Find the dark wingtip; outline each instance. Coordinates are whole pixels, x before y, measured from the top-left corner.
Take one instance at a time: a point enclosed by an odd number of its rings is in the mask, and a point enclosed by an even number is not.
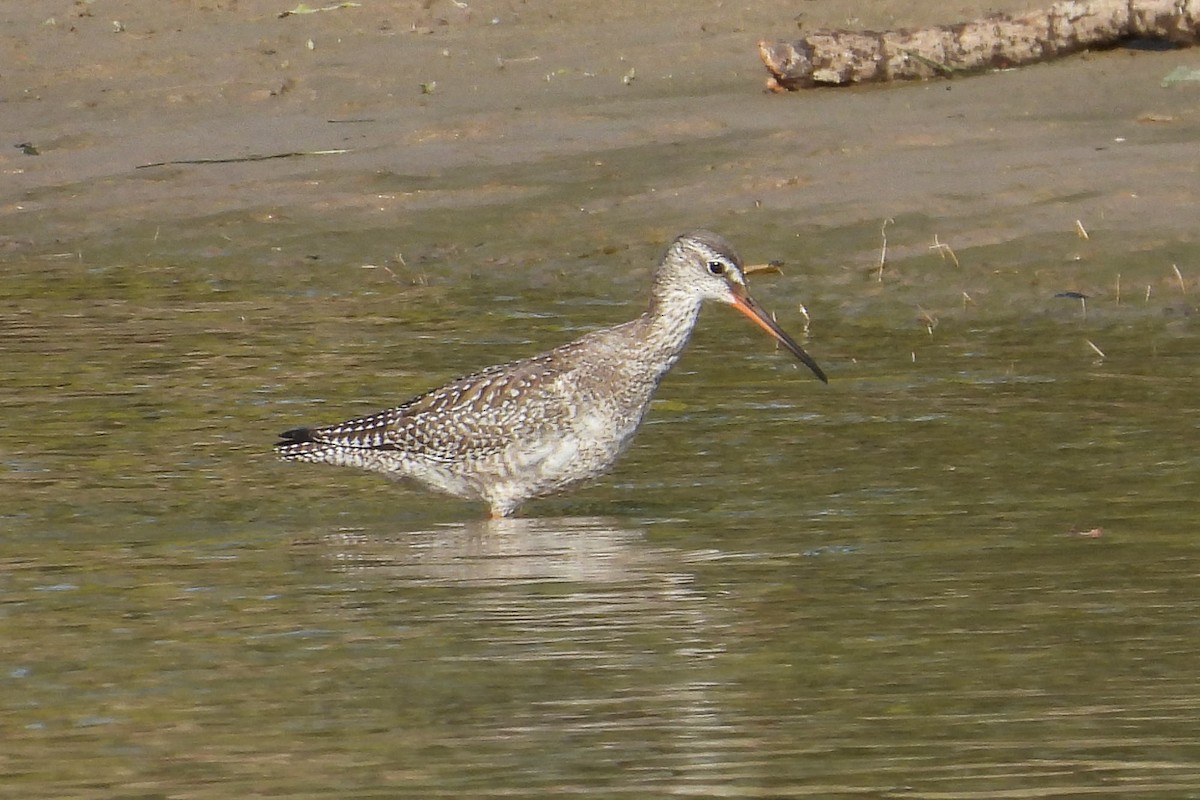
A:
[[[279,434],[279,441],[275,443],[274,447],[280,447],[301,444],[313,441],[312,433],[310,428],[302,427],[285,431]]]

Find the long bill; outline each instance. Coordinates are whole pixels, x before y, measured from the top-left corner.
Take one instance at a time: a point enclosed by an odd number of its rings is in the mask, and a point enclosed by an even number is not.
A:
[[[739,311],[751,319],[794,355],[799,360],[804,364],[823,382],[828,383],[828,378],[824,372],[811,356],[783,330],[779,326],[743,288],[737,287],[734,291],[732,304]]]

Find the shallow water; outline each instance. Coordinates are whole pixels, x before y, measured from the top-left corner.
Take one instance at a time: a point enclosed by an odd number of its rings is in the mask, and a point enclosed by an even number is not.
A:
[[[928,255],[896,260],[883,276],[823,264],[755,282],[755,294],[799,334],[801,294],[813,317],[809,348],[832,376],[823,387],[734,313],[707,309],[692,348],[668,380],[632,452],[598,485],[528,505],[525,518],[487,525],[480,507],[395,486],[368,474],[274,461],[268,450],[275,430],[370,411],[481,365],[534,352],[635,313],[652,248],[586,255],[555,270],[484,270],[471,252],[409,268],[322,267],[280,254],[253,273],[220,252],[201,259],[111,250],[10,259],[4,278],[3,513],[0,547],[0,670],[5,751],[0,758],[0,795],[74,797],[681,795],[854,797],[1200,796],[1196,494],[1197,331],[1191,298],[1162,263],[1178,251],[1100,257],[1049,274],[1026,262],[1057,259],[1054,240],[962,250],[957,272]],[[852,230],[812,230],[811,250],[857,264],[878,229],[873,222]],[[1086,287],[1091,301],[1053,296]]]

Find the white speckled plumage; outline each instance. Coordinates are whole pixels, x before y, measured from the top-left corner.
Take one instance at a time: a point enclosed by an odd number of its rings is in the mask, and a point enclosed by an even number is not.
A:
[[[728,243],[714,233],[699,231],[679,236],[668,249],[656,271],[649,309],[636,320],[592,333],[540,355],[485,369],[428,392],[394,408],[334,425],[286,431],[274,448],[282,459],[358,467],[417,482],[455,496],[486,501],[493,516],[509,516],[527,499],[551,494],[606,473],[628,446],[648,409],[654,392],[687,344],[703,302],[712,299],[730,303],[762,326],[825,381],[824,373],[747,295],[741,261]]]

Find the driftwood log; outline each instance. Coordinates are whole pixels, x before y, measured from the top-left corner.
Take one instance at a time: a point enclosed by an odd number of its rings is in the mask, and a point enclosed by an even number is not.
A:
[[[1182,46],[1195,45],[1200,38],[1200,0],[1070,0],[1019,16],[995,15],[976,21],[924,29],[881,32],[823,31],[809,34],[796,41],[759,42],[759,54],[771,74],[766,86],[775,92],[816,86],[927,78],[980,70],[1004,68],[1042,61],[1088,49],[1110,47],[1129,39],[1155,39]]]

